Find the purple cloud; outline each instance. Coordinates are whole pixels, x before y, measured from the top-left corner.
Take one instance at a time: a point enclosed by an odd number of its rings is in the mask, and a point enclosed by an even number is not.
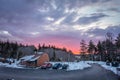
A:
[[[120,11],[116,4],[119,4],[120,1],[118,0],[116,2],[113,0],[0,0],[0,38],[4,40],[8,40],[7,39],[25,42],[30,42],[34,41],[35,42],[51,40],[52,42],[52,39],[61,40],[59,39],[63,40],[63,43],[68,42],[66,41],[72,40],[69,42],[76,42],[76,46],[82,38],[87,40],[92,38],[91,36],[97,37],[98,36],[103,36],[107,31],[111,31],[116,34],[120,32],[119,31],[120,26],[110,26],[113,25],[120,25],[120,19],[118,19],[119,15],[120,15],[118,12]],[[108,27],[105,29],[99,28],[101,27],[99,26]],[[97,28],[96,29],[96,24],[99,27]],[[113,20],[109,21],[109,20],[113,18]],[[99,10],[103,10],[104,11],[99,11]],[[93,23],[93,25],[90,24]]]

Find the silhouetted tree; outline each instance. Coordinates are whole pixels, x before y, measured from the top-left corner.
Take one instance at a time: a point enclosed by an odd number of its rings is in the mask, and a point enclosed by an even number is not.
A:
[[[94,54],[96,51],[96,47],[91,39],[89,42],[88,48],[88,52],[91,54]]]
[[[85,56],[87,49],[86,43],[85,40],[81,40],[80,45],[81,50],[80,51],[81,57],[84,61],[85,60]]]
[[[115,41],[116,49],[116,60],[119,61],[120,61],[120,33],[119,33]]]
[[[115,46],[116,44],[117,49],[120,49],[120,33],[119,33],[115,41]]]
[[[100,60],[102,61],[106,60],[104,59],[105,55],[105,45],[103,41],[102,44],[100,40],[97,45],[98,54],[100,55]]]
[[[39,51],[41,48],[41,46],[39,42],[38,49]]]
[[[106,34],[106,50],[107,54],[106,55],[108,56],[106,56],[109,61],[113,61],[115,58],[114,54],[115,56],[115,45],[113,43],[113,33],[109,32],[107,33]]]
[[[94,59],[94,57],[97,50],[95,45],[94,44],[92,40],[90,40],[88,46],[88,51],[91,55],[93,61]]]
[[[62,50],[64,51],[68,51],[67,50],[64,46]]]

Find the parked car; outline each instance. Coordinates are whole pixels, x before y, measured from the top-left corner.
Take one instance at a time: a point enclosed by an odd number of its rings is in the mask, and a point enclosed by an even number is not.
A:
[[[0,62],[5,63],[11,63],[11,61],[9,61],[9,60],[4,58],[0,58]]]
[[[118,67],[119,66],[119,62],[115,61],[110,64],[114,67]]]
[[[52,68],[54,69],[58,69],[63,66],[61,65],[63,64],[57,63],[55,64],[54,64]]]
[[[66,69],[70,66],[67,64],[63,64],[62,67],[62,69]]]
[[[106,65],[110,66],[111,64],[111,62],[110,61],[106,61]]]
[[[0,56],[0,62],[4,62],[3,63],[5,62],[5,58],[1,58]]]
[[[50,63],[44,63],[41,67],[41,69],[45,69],[53,67],[52,66],[52,64]]]

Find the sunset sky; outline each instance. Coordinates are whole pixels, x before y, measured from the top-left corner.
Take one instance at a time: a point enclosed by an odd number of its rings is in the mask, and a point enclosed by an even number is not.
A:
[[[112,32],[116,37],[119,32],[120,34],[120,0],[0,0],[0,38],[1,40],[5,40],[16,41],[25,44],[33,44],[37,46],[38,43],[42,43],[41,44],[45,43],[46,45],[51,44],[49,45],[54,45],[61,48],[64,47],[71,50],[75,53],[79,53],[79,44],[81,39],[85,39],[87,43],[91,39],[96,42],[99,40],[104,40],[106,32]]]

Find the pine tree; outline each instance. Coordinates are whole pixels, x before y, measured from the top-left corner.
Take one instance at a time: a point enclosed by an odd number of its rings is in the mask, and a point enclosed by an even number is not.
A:
[[[97,49],[99,56],[100,54],[100,59],[101,61],[105,61],[105,42],[103,42],[99,41],[97,45]]]
[[[94,54],[96,52],[96,48],[92,40],[90,40],[89,43],[88,47],[88,51],[90,54]]]
[[[116,41],[115,44],[118,50],[119,48],[120,50],[120,33],[119,33],[116,40],[114,41]]]
[[[80,45],[81,50],[80,51],[81,57],[84,61],[85,60],[85,56],[87,49],[85,40],[81,40]]]
[[[107,60],[112,61],[115,59],[115,55],[114,57],[115,53],[115,45],[113,43],[113,33],[109,32],[107,33],[106,34],[106,46],[107,56]]]
[[[97,50],[95,45],[94,44],[92,40],[89,41],[88,50],[87,49],[88,53],[90,53],[92,61],[93,60],[95,60],[94,57]]]
[[[56,55],[55,50],[54,48],[53,55],[53,59],[55,62],[56,58]]]
[[[115,41],[116,51],[116,60],[119,61],[120,61],[120,33],[119,33]]]
[[[39,42],[38,49],[39,51],[41,48],[41,46]]]

